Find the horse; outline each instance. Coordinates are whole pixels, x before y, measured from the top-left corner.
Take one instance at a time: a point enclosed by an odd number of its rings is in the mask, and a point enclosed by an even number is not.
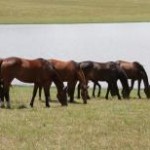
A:
[[[46,99],[45,103],[46,107],[50,107],[49,101],[50,101],[49,95],[50,95],[49,91],[52,81],[55,83],[57,88],[58,92],[57,96],[59,100],[62,105],[67,105],[67,99],[66,92],[64,89],[64,85],[60,78],[60,77],[57,72],[54,68],[52,64],[46,60],[42,58],[35,59],[31,60],[17,57],[11,57],[3,59],[0,65],[0,78],[2,82],[3,86],[3,98],[0,102],[4,103],[4,96],[7,102],[7,107],[10,108],[10,98],[9,93],[10,85],[14,78],[26,83],[34,83],[34,84],[36,87],[41,86],[44,88],[45,98]],[[33,96],[30,103],[31,107],[33,107],[34,97],[35,96]],[[34,91],[33,94],[34,95],[35,94]]]
[[[120,60],[119,60],[115,62],[120,65],[119,66],[124,70],[127,75],[128,79],[131,79],[131,85],[130,90],[132,90],[134,85],[134,83],[137,79],[138,83],[138,89],[137,94],[139,98],[141,98],[140,91],[140,87],[142,79],[144,83],[144,91],[148,99],[149,97],[150,99],[150,88],[147,74],[143,66],[138,62],[137,61],[131,62]]]
[[[129,96],[130,92],[128,83],[126,74],[125,73],[119,66],[117,63],[113,62],[112,61],[103,63],[99,62],[88,61],[84,61],[79,63],[85,75],[87,83],[88,83],[89,79],[90,80],[94,82],[103,81],[107,82],[108,84],[107,92],[105,98],[108,99],[108,95],[110,91],[112,96],[118,95],[118,99],[121,99],[121,97],[119,93],[119,90],[117,85],[117,81],[118,79],[120,80],[123,87],[122,94],[124,99],[125,98],[129,98]],[[79,92],[80,91],[78,88],[78,96],[80,95]]]
[[[85,76],[83,72],[78,63],[79,62],[76,62],[72,60],[66,61],[55,59],[49,59],[48,61],[54,66],[60,76],[62,81],[65,82],[67,82],[67,91],[70,98],[69,102],[70,101],[72,104],[74,101],[74,96],[75,86],[78,80],[81,84],[81,94],[83,101],[84,104],[88,103],[87,102],[87,88],[86,83]],[[39,97],[41,100],[41,92],[42,88],[40,86],[39,88]]]

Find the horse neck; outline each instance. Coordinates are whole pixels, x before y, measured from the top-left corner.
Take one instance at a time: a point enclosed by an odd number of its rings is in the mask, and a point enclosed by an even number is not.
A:
[[[53,80],[55,84],[58,91],[59,92],[63,89],[64,85],[63,82],[58,79],[54,78]]]
[[[53,72],[53,76],[52,79],[53,77],[53,82],[54,82],[59,93],[63,88],[64,86],[63,81],[62,81],[60,76],[55,69],[54,67],[53,70],[54,68]]]
[[[80,66],[77,72],[78,79],[82,85],[86,85],[86,80],[85,76],[81,67]]]

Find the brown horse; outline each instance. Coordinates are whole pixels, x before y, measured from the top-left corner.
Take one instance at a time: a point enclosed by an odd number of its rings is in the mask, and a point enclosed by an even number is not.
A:
[[[66,91],[64,91],[63,87],[64,87],[63,83],[60,78],[58,74],[54,68],[51,63],[46,60],[41,58],[37,59],[31,60],[15,57],[11,57],[9,58],[3,59],[2,63],[1,61],[0,78],[3,83],[3,99],[5,95],[5,97],[7,102],[7,107],[10,107],[10,102],[9,91],[10,85],[13,79],[15,78],[23,82],[30,83],[34,83],[36,87],[37,86],[41,86],[44,87],[44,91],[46,100],[46,107],[47,107],[51,106],[49,104],[50,99],[49,98],[49,89],[52,81],[55,83],[58,91],[58,98],[62,105],[67,105],[67,102]],[[33,108],[33,97],[30,104]]]
[[[81,62],[80,65],[85,75],[87,83],[90,80],[96,83],[96,82],[100,81],[104,81],[108,83],[107,93],[106,94],[105,98],[108,99],[108,95],[110,90],[112,96],[117,95],[119,100],[120,98],[121,100],[121,96],[120,96],[117,84],[117,82],[118,78],[121,82],[123,86],[123,88],[122,93],[124,98],[129,98],[129,93],[130,93],[128,84],[127,79],[127,77],[124,71],[114,62],[108,62],[104,63],[89,61],[83,61],[85,62]],[[78,92],[81,91],[78,88]],[[78,93],[78,97],[80,94]]]
[[[137,94],[139,98],[141,98],[140,91],[140,87],[142,79],[144,83],[144,91],[148,99],[149,97],[150,99],[150,90],[148,78],[147,74],[143,66],[138,62],[131,62],[119,60],[118,62],[117,60],[117,62],[124,71],[126,72],[128,79],[131,79],[131,85],[130,90],[132,90],[134,85],[135,80],[138,80],[138,90]]]
[[[67,82],[67,88],[68,94],[70,98],[70,102],[74,102],[74,96],[75,86],[78,80],[81,84],[81,94],[84,104],[88,103],[87,102],[87,88],[86,83],[85,76],[81,68],[80,69],[80,65],[76,62],[71,60],[72,61],[65,61],[54,59],[49,59],[48,61],[54,66],[58,73],[61,78],[62,81]],[[39,88],[39,94],[40,92],[39,96],[41,97],[41,88]]]

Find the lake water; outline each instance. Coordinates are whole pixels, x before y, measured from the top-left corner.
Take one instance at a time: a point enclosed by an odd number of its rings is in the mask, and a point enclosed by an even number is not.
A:
[[[17,56],[27,58],[36,58],[40,57],[47,58],[56,58],[66,60],[72,59],[77,61],[90,60],[98,61],[103,62],[112,60],[113,61],[120,59],[131,61],[137,61],[141,62],[144,66],[150,79],[150,23],[115,23],[111,24],[80,24],[46,25],[0,25],[0,57]],[[21,83],[15,80],[14,84],[15,83]]]

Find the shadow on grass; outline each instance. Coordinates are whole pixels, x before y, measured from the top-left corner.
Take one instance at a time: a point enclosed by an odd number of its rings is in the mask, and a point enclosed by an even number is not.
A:
[[[22,104],[18,106],[17,109],[27,109],[28,107],[26,105]]]
[[[55,99],[51,100],[50,99],[50,103],[60,103],[59,100]],[[77,101],[72,102],[68,101],[68,104],[83,104],[81,102],[77,102]],[[39,102],[44,103],[45,103],[45,100],[39,100]]]

